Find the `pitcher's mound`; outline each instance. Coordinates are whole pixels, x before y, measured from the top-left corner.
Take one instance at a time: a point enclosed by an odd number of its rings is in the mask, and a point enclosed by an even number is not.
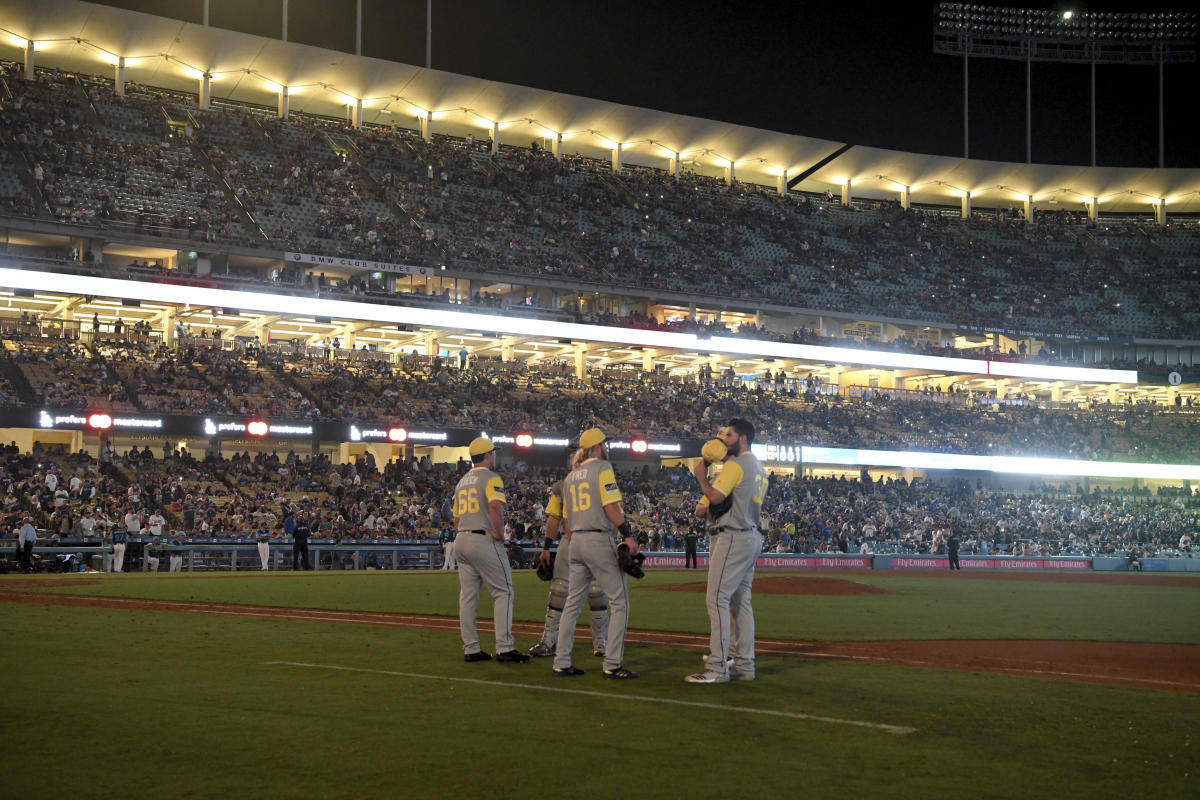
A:
[[[752,594],[815,595],[853,595],[886,594],[890,591],[875,586],[841,578],[822,578],[802,576],[783,576],[770,578],[756,578],[752,590]],[[674,584],[649,587],[658,590],[706,593],[707,587],[706,582]]]

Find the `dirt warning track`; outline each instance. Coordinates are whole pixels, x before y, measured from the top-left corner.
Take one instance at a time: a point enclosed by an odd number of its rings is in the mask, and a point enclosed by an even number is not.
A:
[[[1149,689],[1200,693],[1200,645],[1042,640],[916,640],[836,642],[814,642],[759,638],[755,644],[758,655],[793,657],[813,661],[831,661],[965,671],[1108,684]],[[314,609],[42,593],[5,589],[0,592],[0,602],[245,617],[262,619],[366,625],[426,630],[458,631],[458,618],[432,615]],[[703,652],[709,650],[707,634],[644,630],[630,630],[626,641],[633,645],[667,647]],[[514,622],[514,633],[526,639],[540,636],[542,623]],[[490,622],[480,619],[478,628],[490,631]],[[762,678],[769,679],[769,668],[759,668]],[[587,637],[586,629],[580,627],[579,636]]]

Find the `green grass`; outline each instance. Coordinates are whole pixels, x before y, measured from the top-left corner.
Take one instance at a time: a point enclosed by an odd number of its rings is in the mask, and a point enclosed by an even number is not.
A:
[[[445,797],[449,796],[674,797],[861,795],[867,797],[1065,797],[1192,796],[1199,762],[1193,742],[1200,726],[1200,695],[965,672],[761,657],[756,683],[696,687],[680,680],[700,665],[694,651],[629,647],[626,662],[643,673],[641,681],[615,684],[601,680],[592,658],[576,658],[591,674],[571,681],[553,677],[545,660],[519,666],[462,663],[457,633],[174,613],[2,604],[0,668],[13,686],[0,719],[0,738],[33,745],[0,748],[0,797]],[[1200,643],[1200,587],[993,580],[984,575],[955,580],[885,573],[842,577],[889,589],[889,594],[849,596],[756,595],[759,636],[832,640],[908,638],[1047,638]],[[457,612],[457,576],[451,573],[374,573],[105,575],[95,584],[38,588],[39,592],[450,615]],[[707,631],[702,593],[657,591],[650,586],[703,580],[703,572],[657,571],[633,587],[633,627]],[[906,736],[820,721],[611,697],[619,693],[914,727]],[[516,574],[516,617],[541,620],[547,586],[528,573]],[[601,696],[549,693],[530,688],[435,680],[439,676],[588,690]],[[295,661],[401,673],[353,672],[268,665],[272,661]],[[0,589],[29,583],[23,576],[6,576]]]
[[[641,681],[603,682],[591,660],[579,659],[590,674],[570,681],[553,677],[545,660],[525,665],[463,664],[457,634],[351,625],[4,603],[0,626],[0,669],[10,682],[0,726],[0,793],[5,797],[546,797],[1019,797],[1194,797],[1199,760],[1194,742],[1200,726],[1200,696],[961,672],[763,658],[757,683],[691,687],[679,679],[700,665],[694,652],[631,647],[626,661],[644,671]],[[122,579],[104,583],[109,593],[145,593],[170,582],[183,595],[217,592],[241,598],[266,596],[295,605],[320,605],[317,590],[355,595],[351,607],[374,597],[394,597],[383,609],[428,590],[444,612],[454,589],[447,576],[412,575],[376,581],[358,576]],[[904,736],[831,723],[611,698],[617,692],[912,726],[917,732]],[[604,696],[549,694],[525,688],[266,665],[281,660],[590,690]],[[652,598],[675,599],[674,593],[646,592],[634,599],[650,617]]]
[[[887,589],[891,594],[839,596],[754,595],[759,636],[829,641],[903,639],[1075,639],[1200,644],[1200,579],[1192,587],[991,579],[983,574],[954,579],[889,574],[844,576],[801,573],[824,580],[854,580]],[[261,574],[105,575],[96,584],[39,590],[81,594],[355,610],[396,611],[457,616],[457,574],[440,572],[284,573]],[[653,571],[641,582],[631,581],[631,627],[698,632],[709,630],[702,593],[653,590],[652,585],[704,581],[704,571]],[[515,619],[537,621],[544,616],[547,586],[529,572],[515,574]],[[481,615],[490,615],[490,604],[481,603]],[[764,573],[758,581],[768,581],[779,573]]]

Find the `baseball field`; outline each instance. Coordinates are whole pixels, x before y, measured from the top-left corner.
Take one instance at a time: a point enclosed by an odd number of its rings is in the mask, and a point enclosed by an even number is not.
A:
[[[0,720],[0,797],[82,797],[598,797],[1193,797],[1200,793],[1200,579],[1181,575],[982,573],[760,573],[755,585],[759,679],[720,685],[685,685],[683,675],[699,670],[708,628],[701,571],[656,571],[631,586],[631,630],[625,664],[643,675],[636,681],[605,681],[581,629],[574,659],[587,675],[557,678],[544,658],[525,665],[463,662],[457,628],[457,575],[413,572],[0,576],[0,667],[8,685]],[[517,646],[527,650],[540,632],[547,587],[531,573],[516,574]]]

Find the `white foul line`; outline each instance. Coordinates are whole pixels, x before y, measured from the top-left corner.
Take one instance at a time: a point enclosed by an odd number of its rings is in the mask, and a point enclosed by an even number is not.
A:
[[[652,703],[756,714],[876,729],[895,735],[903,735],[915,732],[916,728],[867,721],[844,719],[794,712],[729,705],[714,703],[599,691],[460,677],[351,667],[347,666],[286,661],[267,661],[264,665],[284,666],[330,670],[411,678],[454,682],[522,689]]]

